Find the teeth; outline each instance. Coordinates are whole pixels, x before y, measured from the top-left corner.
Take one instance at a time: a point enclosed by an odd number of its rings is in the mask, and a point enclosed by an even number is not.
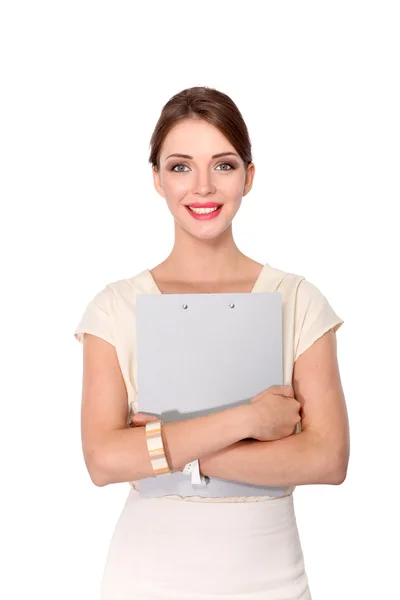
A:
[[[218,210],[219,207],[209,208],[193,208],[189,206],[188,208],[193,212],[194,212],[197,214],[205,214],[213,212],[217,210]]]

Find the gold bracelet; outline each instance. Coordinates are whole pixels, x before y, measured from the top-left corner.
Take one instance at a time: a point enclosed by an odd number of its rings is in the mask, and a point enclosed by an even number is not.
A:
[[[167,461],[165,454],[161,432],[162,420],[146,423],[145,432],[147,445],[152,465],[156,476],[169,475],[172,473]]]

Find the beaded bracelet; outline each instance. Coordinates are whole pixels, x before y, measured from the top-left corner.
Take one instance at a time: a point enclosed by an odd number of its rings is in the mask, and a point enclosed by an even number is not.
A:
[[[162,420],[146,423],[145,431],[146,441],[152,465],[156,476],[169,475],[172,473],[167,461],[164,448],[161,432]]]

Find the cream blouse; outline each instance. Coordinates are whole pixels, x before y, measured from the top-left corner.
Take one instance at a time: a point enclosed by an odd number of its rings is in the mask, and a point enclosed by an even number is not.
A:
[[[115,346],[121,370],[128,394],[128,410],[127,425],[133,413],[139,412],[137,388],[136,339],[135,335],[136,295],[146,293],[161,294],[149,270],[146,269],[133,277],[119,280],[109,283],[93,297],[86,307],[74,333],[75,338],[82,344],[85,332],[100,337]],[[283,351],[283,385],[292,385],[293,366],[298,357],[320,337],[331,328],[336,332],[344,321],[335,313],[326,298],[317,287],[302,276],[286,272],[273,267],[267,263],[263,267],[251,293],[271,291],[282,293]],[[222,502],[245,502],[270,500],[270,496],[207,498],[196,496],[187,497],[175,495],[163,496],[187,501]],[[131,481],[130,486],[139,492],[140,488],[140,481]],[[296,487],[287,487],[284,495],[291,494]]]

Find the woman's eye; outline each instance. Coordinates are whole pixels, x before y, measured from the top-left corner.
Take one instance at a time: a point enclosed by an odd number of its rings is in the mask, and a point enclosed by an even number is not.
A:
[[[172,167],[171,171],[180,172],[183,172],[179,170],[177,171],[176,168],[177,167],[185,167],[186,165],[179,163]]]
[[[227,171],[231,170],[235,168],[232,164],[228,163],[221,163],[221,164],[216,166],[221,167],[229,167],[228,169],[226,168],[220,170]],[[186,167],[186,165],[185,165],[181,163],[174,165],[171,169],[171,171],[178,172],[186,172],[180,169],[177,169],[177,167]]]
[[[232,164],[228,163],[223,163],[217,166],[227,166],[230,168],[228,169],[221,169],[224,170],[230,170],[234,169],[234,166]]]

